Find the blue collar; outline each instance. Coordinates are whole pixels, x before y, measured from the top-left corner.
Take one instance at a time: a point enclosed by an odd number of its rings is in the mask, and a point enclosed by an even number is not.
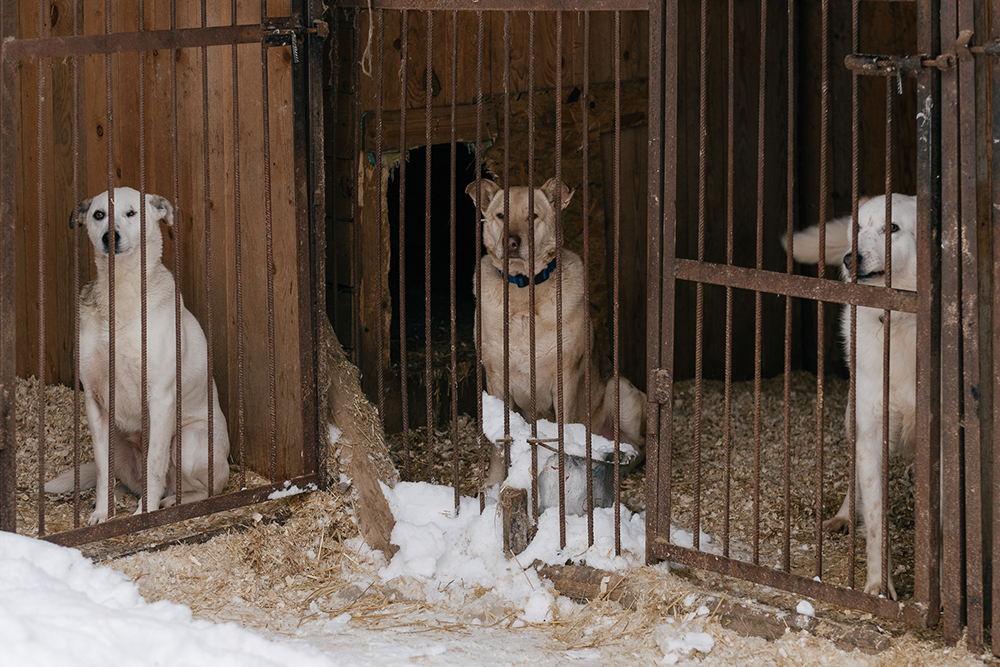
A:
[[[557,259],[553,258],[545,268],[535,276],[535,285],[545,282],[556,269]],[[506,280],[520,288],[529,286],[529,277],[519,274],[517,275],[508,275]],[[497,269],[498,274],[502,279],[504,276],[502,270]]]

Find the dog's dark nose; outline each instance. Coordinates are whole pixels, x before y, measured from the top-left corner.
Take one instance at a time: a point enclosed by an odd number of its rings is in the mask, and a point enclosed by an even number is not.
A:
[[[519,236],[515,235],[510,235],[508,238],[507,248],[509,253],[513,254],[517,253],[521,244],[521,240]]]
[[[852,268],[851,267],[852,261],[852,253],[847,253],[844,257],[843,262],[844,266],[848,269]]]
[[[110,252],[111,248],[109,244],[109,233],[106,231],[102,237],[102,240],[104,247],[107,252]],[[116,253],[120,245],[120,236],[117,230],[115,231],[114,246]]]

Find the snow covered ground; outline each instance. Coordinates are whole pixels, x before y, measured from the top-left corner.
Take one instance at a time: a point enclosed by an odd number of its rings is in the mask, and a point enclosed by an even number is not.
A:
[[[259,526],[287,551],[281,558],[301,561],[284,574],[273,560],[249,568],[247,546],[236,543],[237,535],[223,535],[203,545],[180,545],[161,552],[135,555],[98,567],[76,550],[9,533],[0,533],[0,666],[210,665],[216,666],[445,665],[620,666],[642,664],[769,665],[829,664],[834,665],[971,665],[980,662],[966,651],[911,637],[894,638],[892,649],[876,656],[840,650],[825,640],[794,631],[774,642],[740,636],[723,626],[699,600],[716,600],[691,582],[672,575],[666,564],[644,568],[644,517],[620,509],[622,554],[614,555],[614,509],[595,511],[595,544],[588,546],[586,517],[567,516],[565,548],[560,548],[558,513],[554,507],[542,512],[536,538],[524,553],[509,561],[502,554],[502,530],[493,493],[481,514],[477,499],[464,498],[456,513],[452,488],[422,483],[401,483],[385,491],[397,523],[392,538],[400,549],[390,562],[355,537],[328,545],[332,497],[320,491],[304,500],[300,515],[284,525]],[[571,561],[627,574],[643,601],[641,611],[629,612],[608,601],[584,606],[562,596],[529,565],[536,560],[553,565]],[[526,424],[513,414],[515,476],[526,476]],[[371,612],[358,603],[375,590],[382,606]],[[797,613],[816,613],[811,603],[802,600]],[[144,599],[139,588],[172,600]],[[487,425],[499,418],[493,405]],[[691,539],[678,531],[674,540]]]

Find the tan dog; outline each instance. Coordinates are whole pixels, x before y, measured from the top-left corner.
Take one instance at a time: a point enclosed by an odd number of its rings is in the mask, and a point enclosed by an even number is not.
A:
[[[140,193],[131,188],[116,188],[113,239],[109,229],[108,192],[81,202],[70,217],[70,225],[85,225],[94,249],[98,278],[80,290],[80,362],[87,414],[96,460],[81,467],[81,488],[96,486],[96,507],[89,521],[91,525],[108,520],[109,447],[109,252],[115,252],[115,428],[115,477],[138,496],[143,493],[142,458],[140,440],[142,413],[141,386],[141,257],[140,206],[146,209],[147,385],[149,421],[149,443],[146,467],[150,511],[175,504],[175,491],[176,381],[175,286],[173,276],[161,262],[162,238],[158,222],[173,224],[173,206],[163,197],[147,194],[141,203]],[[184,503],[203,499],[209,496],[208,456],[209,448],[206,338],[196,318],[181,304],[182,376],[182,490]],[[211,493],[221,493],[228,479],[228,430],[213,381],[213,432],[214,466]],[[47,492],[61,493],[73,490],[74,474],[71,469],[44,485]],[[144,509],[141,500],[136,515]]]
[[[530,335],[531,312],[529,298],[528,275],[535,274],[535,301],[536,407],[539,418],[562,419],[567,423],[584,423],[587,414],[585,360],[588,339],[591,343],[591,430],[610,439],[614,438],[615,386],[607,357],[593,347],[594,333],[584,295],[585,274],[581,258],[570,250],[556,248],[556,205],[565,209],[574,193],[553,177],[540,188],[518,187],[509,188],[507,235],[504,231],[504,191],[493,180],[480,181],[481,198],[477,201],[477,184],[473,182],[465,189],[483,214],[483,242],[488,254],[481,259],[481,294],[477,295],[477,308],[482,314],[482,357],[486,379],[486,389],[492,396],[504,396],[504,366],[509,368],[509,390],[512,404],[526,417],[531,418]],[[620,377],[620,440],[633,445],[640,452],[632,464],[637,464],[644,455],[646,423],[646,396],[626,379]],[[557,285],[562,282],[562,379],[565,414],[558,414],[557,308]],[[504,290],[508,281],[503,275],[505,252],[509,263],[509,358],[504,360]],[[503,452],[497,446],[492,453],[487,484],[493,485],[503,480]],[[535,266],[529,266],[529,237],[534,233]],[[534,198],[533,220],[529,218],[529,196]],[[557,251],[560,255],[561,276],[555,273]]]

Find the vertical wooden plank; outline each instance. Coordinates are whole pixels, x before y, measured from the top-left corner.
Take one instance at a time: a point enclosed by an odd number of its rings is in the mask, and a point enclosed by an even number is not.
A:
[[[619,281],[619,305],[620,321],[624,324],[619,335],[619,347],[621,375],[630,380],[641,390],[646,391],[646,345],[633,344],[635,332],[646,332],[647,311],[647,266],[641,261],[622,262],[620,267],[621,275],[616,277],[613,271],[613,199],[608,195],[604,200],[607,237],[607,276],[610,293],[615,280]],[[641,258],[647,255],[648,126],[624,128],[621,133],[620,220],[619,255],[623,258]],[[614,133],[606,133],[601,136],[601,151],[604,183],[611,184],[614,173]]]
[[[31,91],[37,74],[38,61],[25,62],[16,70],[17,96],[14,102],[17,132],[15,143],[17,150],[15,175],[15,212],[18,223],[15,227],[15,241],[16,263],[15,278],[17,286],[16,347],[18,351],[16,372],[19,377],[25,377],[37,369],[34,346],[29,344],[34,335],[30,320],[38,321],[34,304],[37,303],[37,277],[32,280],[25,262],[31,251],[38,251],[27,238],[30,221],[36,220],[33,206],[27,203],[26,199],[29,194],[34,192],[32,174],[38,173],[33,161],[34,148],[37,143],[36,115],[30,108]],[[17,6],[17,24],[15,32],[20,37],[37,35],[37,28],[32,29],[30,25],[33,13],[25,2]]]

